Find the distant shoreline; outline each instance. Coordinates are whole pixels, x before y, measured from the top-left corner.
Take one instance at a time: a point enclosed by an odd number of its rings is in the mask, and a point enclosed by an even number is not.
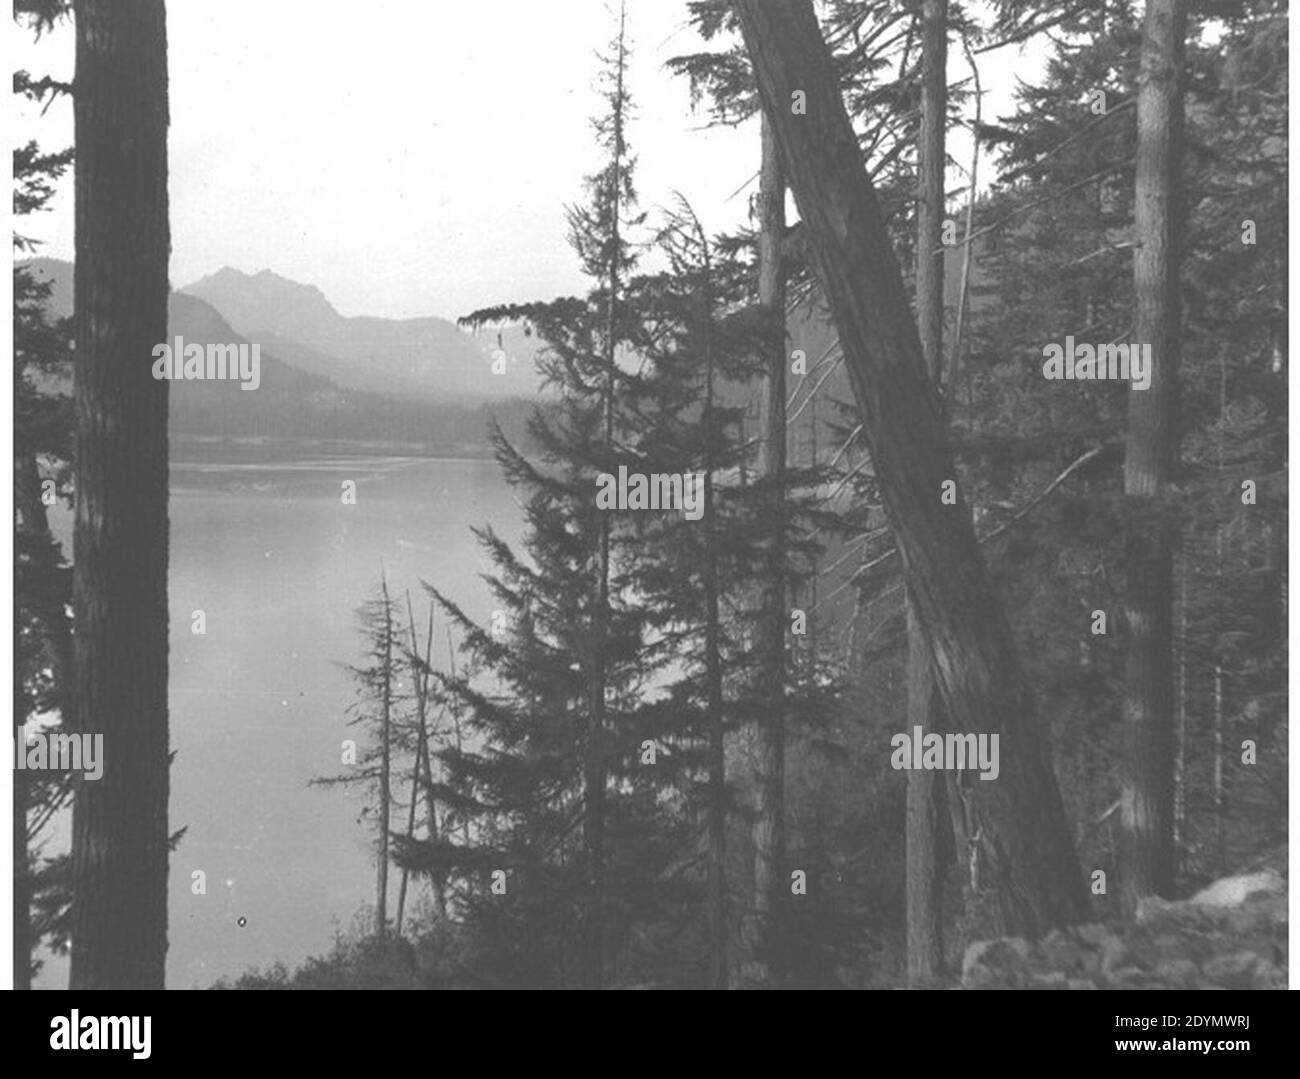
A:
[[[494,459],[491,447],[487,445],[478,446],[463,443],[444,447],[430,447],[425,443],[394,441],[262,436],[213,436],[176,433],[170,439],[172,463],[182,463],[175,460],[175,449],[234,451],[268,450],[273,451],[309,451],[316,454],[345,453],[350,455],[418,457],[433,460],[490,461]]]

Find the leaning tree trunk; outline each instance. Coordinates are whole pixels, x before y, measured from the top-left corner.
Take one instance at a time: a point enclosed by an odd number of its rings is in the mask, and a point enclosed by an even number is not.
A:
[[[916,305],[922,351],[930,380],[938,385],[941,377],[944,309],[942,235],[945,168],[947,0],[925,0],[922,12],[922,90],[917,202]],[[917,986],[940,975],[944,964],[943,920],[943,871],[939,852],[944,802],[944,781],[931,770],[908,771],[906,804],[907,966],[909,985]],[[943,730],[942,716],[929,667],[929,657],[912,602],[908,601],[907,729]]]
[[[982,563],[968,506],[940,501],[945,483],[956,480],[953,459],[946,442],[937,392],[927,377],[917,330],[876,198],[839,92],[833,63],[808,0],[738,0],[738,9],[765,113],[771,118],[790,186],[796,195],[820,280],[831,306],[876,473],[946,715],[953,731],[1000,735],[1000,776],[994,781],[974,780],[972,790],[1005,929],[1028,936],[1085,917],[1088,908],[1071,832],[1065,816],[1047,748],[1014,647],[1010,627]]]
[[[1128,509],[1124,609],[1128,633],[1124,719],[1126,745],[1120,853],[1121,896],[1125,910],[1132,912],[1141,896],[1170,894],[1173,884],[1174,740],[1173,563],[1175,527],[1162,499],[1173,476],[1177,454],[1177,410],[1179,343],[1177,208],[1183,125],[1181,87],[1186,12],[1183,0],[1148,0],[1142,39],[1137,108],[1134,283],[1136,340],[1151,347],[1152,372],[1149,389],[1129,391],[1129,425],[1124,478]]]
[[[75,162],[75,527],[74,542],[75,710],[77,731],[103,735],[103,775],[96,781],[77,780],[73,820],[71,988],[162,988],[167,944],[167,912],[169,747],[167,697],[168,383],[151,378],[152,348],[166,340],[169,242],[167,175],[168,94],[163,0],[76,0]]]
[[[784,905],[782,870],[784,861],[785,635],[789,614],[786,605],[784,483],[786,459],[786,365],[785,280],[781,257],[785,189],[773,128],[765,116],[761,128],[762,147],[758,204],[759,226],[759,304],[764,316],[765,383],[761,475],[769,487],[770,534],[756,645],[761,664],[757,680],[759,713],[754,727],[755,801],[751,830],[754,864],[754,886],[751,913],[745,930],[746,984],[771,987],[781,983],[779,914]]]

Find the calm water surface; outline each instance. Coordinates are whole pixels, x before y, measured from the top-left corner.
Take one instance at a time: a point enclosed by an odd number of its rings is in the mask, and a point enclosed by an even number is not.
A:
[[[182,446],[173,449],[170,565],[172,790],[169,827],[189,829],[171,860],[168,985],[173,988],[203,987],[224,976],[322,953],[373,897],[372,830],[359,820],[363,797],[339,788],[308,788],[310,778],[340,772],[340,743],[357,732],[345,724],[356,691],[342,665],[363,659],[356,610],[378,586],[381,566],[397,596],[409,589],[421,627],[428,615],[421,579],[437,585],[476,619],[487,620],[490,596],[477,575],[489,568],[468,528],[488,522],[512,542],[520,531],[520,513],[494,462],[275,451],[262,447],[224,448]],[[66,986],[66,961],[51,959],[41,982]],[[340,497],[344,480],[356,481],[356,505],[344,505]],[[192,895],[193,872],[206,874],[206,895]],[[439,619],[435,654],[446,656],[445,624]],[[193,612],[206,615],[206,634],[192,634]],[[66,514],[55,525],[70,550]]]

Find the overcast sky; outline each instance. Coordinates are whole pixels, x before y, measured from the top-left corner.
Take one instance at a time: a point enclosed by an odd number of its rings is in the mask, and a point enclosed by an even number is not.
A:
[[[585,288],[565,238],[564,204],[579,200],[582,176],[599,166],[588,120],[600,106],[594,90],[596,55],[615,33],[616,7],[601,0],[374,0],[364,5],[338,0],[172,0],[168,7],[172,256],[171,281],[179,288],[226,265],[252,273],[266,268],[318,286],[343,314],[455,317],[496,302],[549,298]],[[701,47],[687,25],[686,0],[629,0],[628,11],[636,117],[628,137],[637,154],[642,208],[652,211],[685,193],[711,233],[734,227],[745,219],[748,189],[734,195],[757,171],[757,121],[736,129],[704,129],[704,117],[690,113],[687,83],[662,69],[666,58]],[[66,24],[35,45],[26,33],[15,34],[16,66],[67,78],[73,67],[72,29]],[[69,176],[51,213],[25,230],[48,243],[41,253],[66,259],[72,255],[72,202]],[[17,132],[52,149],[72,142],[71,104],[64,99],[43,117],[27,109]],[[1017,49],[985,58],[986,118],[1009,108]],[[959,49],[952,49],[950,79],[967,75]],[[969,143],[954,132],[951,152],[964,160]]]

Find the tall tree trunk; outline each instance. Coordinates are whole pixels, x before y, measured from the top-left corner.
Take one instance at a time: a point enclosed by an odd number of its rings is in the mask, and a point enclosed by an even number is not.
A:
[[[982,120],[982,91],[980,73],[966,36],[963,31],[962,44],[971,71],[973,83],[974,114],[971,162],[968,173],[968,193],[960,279],[957,301],[956,322],[947,375],[947,393],[944,399],[945,414],[950,416],[956,404],[956,396],[964,342],[964,332],[974,254],[972,243],[974,235],[974,215],[976,204],[980,143],[978,134]]]
[[[968,506],[959,498],[956,506],[940,501],[945,483],[956,479],[944,432],[938,395],[927,376],[915,322],[875,196],[835,80],[835,68],[808,0],[739,0],[737,5],[766,115],[771,119],[787,176],[799,204],[819,278],[831,306],[870,452],[946,715],[953,731],[1000,736],[1000,776],[971,785],[1005,928],[1028,936],[1086,916],[1087,904],[1072,837],[1051,767],[1045,735],[1038,723],[1005,616],[983,566]]]
[[[589,718],[583,765],[584,779],[583,849],[585,865],[586,889],[583,925],[582,973],[583,987],[600,990],[604,983],[605,866],[604,856],[607,772],[604,757],[607,673],[603,651],[608,625],[611,527],[607,514],[602,516],[599,543],[598,590],[589,696]],[[612,415],[613,377],[609,374],[605,390],[605,415],[606,447],[612,446]]]
[[[1176,641],[1177,662],[1176,709],[1177,719],[1173,782],[1174,786],[1173,834],[1174,862],[1173,871],[1176,879],[1184,871],[1186,780],[1187,652],[1188,631],[1187,559],[1184,555],[1178,562],[1179,596],[1179,629]]]
[[[916,306],[922,352],[929,377],[936,386],[941,382],[943,361],[944,269],[941,240],[944,203],[946,102],[947,0],[924,0],[922,11],[922,78],[921,123],[918,169],[916,269]],[[939,856],[943,776],[930,770],[909,770],[907,777],[906,811],[907,965],[909,985],[918,986],[941,975],[944,963],[943,920],[943,873]],[[929,668],[929,657],[912,601],[908,600],[908,685],[907,730],[943,730],[943,721]]]
[[[167,942],[168,802],[169,787],[167,566],[168,562],[168,385],[151,377],[151,349],[167,339],[169,229],[167,182],[168,100],[165,15],[162,0],[76,0],[75,145],[75,406],[76,410],[74,588],[76,730],[103,735],[103,775],[94,782],[78,776],[73,821],[72,862],[73,892],[70,985],[74,989],[163,988]]]
[[[907,773],[906,822],[907,969],[909,986],[918,987],[940,976],[944,968],[943,899],[944,864],[940,856],[946,806],[944,774],[916,768]],[[915,607],[909,600],[907,614],[908,639],[907,730],[943,731],[942,713]]]
[[[815,678],[819,651],[818,617],[820,564],[818,554],[814,551],[810,556],[810,564],[808,568],[807,611],[806,639],[803,650],[804,655],[802,667],[803,677],[810,679]],[[808,400],[810,438],[808,467],[815,472],[818,466],[817,396],[814,392]],[[794,656],[790,666],[795,666]]]
[[[1213,695],[1212,710],[1214,759],[1213,764],[1213,808],[1215,843],[1215,869],[1218,874],[1226,871],[1226,857],[1224,803],[1224,715],[1223,668],[1217,655],[1213,670]],[[1223,602],[1223,526],[1219,525],[1216,530],[1215,586],[1216,604],[1221,607]],[[1224,407],[1221,403],[1220,429],[1222,433]],[[1222,445],[1219,446],[1220,470],[1222,470]],[[1226,386],[1220,392],[1226,396]]]
[[[391,795],[391,713],[393,670],[393,628],[392,609],[386,579],[381,577],[381,587],[383,607],[383,639],[381,705],[381,742],[379,808],[379,850],[377,870],[377,893],[375,919],[375,935],[385,937],[388,931],[387,900]]]
[[[922,49],[921,122],[918,161],[916,280],[916,304],[920,343],[929,377],[936,386],[941,385],[943,374],[944,264],[942,233],[945,204],[946,125],[947,115],[947,0],[924,0],[922,8]],[[974,190],[968,196],[974,202]]]
[[[706,433],[704,484],[704,514],[705,556],[704,579],[706,614],[705,634],[706,702],[708,738],[708,913],[710,940],[710,987],[716,989],[727,989],[729,985],[726,906],[726,846],[727,800],[725,774],[725,738],[719,578],[717,564],[713,446],[711,433],[714,428],[714,374],[711,344],[712,298],[706,282],[704,299],[704,333],[705,398],[703,422]],[[707,241],[700,229],[700,238],[707,260]]]
[[[1173,884],[1173,554],[1176,529],[1161,500],[1173,476],[1178,450],[1177,418],[1179,321],[1177,221],[1183,129],[1181,84],[1186,16],[1184,0],[1148,0],[1142,39],[1137,106],[1134,279],[1136,340],[1151,346],[1152,370],[1149,389],[1129,391],[1129,424],[1124,478],[1129,517],[1126,550],[1125,616],[1129,634],[1124,709],[1126,751],[1120,853],[1122,902],[1131,913],[1142,896],[1170,894]]]
[[[28,864],[27,821],[28,799],[27,770],[13,770],[13,816],[12,827],[13,849],[13,989],[18,990],[31,990],[31,882]],[[20,680],[16,676],[14,690],[16,753],[24,753],[22,727],[18,725],[25,703]]]
[[[753,739],[756,780],[754,815],[751,829],[754,863],[754,893],[745,943],[749,968],[748,982],[770,987],[780,984],[782,973],[779,915],[784,906],[784,880],[785,633],[789,614],[786,608],[784,494],[786,439],[786,370],[785,277],[780,255],[785,223],[784,208],[785,186],[772,125],[764,116],[761,129],[762,146],[758,206],[759,269],[758,300],[765,319],[765,354],[767,374],[764,390],[764,429],[760,467],[763,482],[769,484],[770,529],[765,590],[759,599],[761,612],[756,644],[761,666],[757,681],[760,712]]]
[[[587,888],[582,969],[585,988],[598,989],[604,986],[604,947],[606,910],[605,851],[605,825],[608,773],[605,761],[607,666],[603,651],[609,619],[612,526],[608,513],[601,517],[598,575],[598,593],[587,741],[584,763],[584,849]],[[617,313],[620,287],[622,189],[620,181],[625,149],[625,6],[621,5],[617,41],[616,84],[612,106],[614,133],[610,190],[611,217],[610,258],[606,283],[608,287],[604,349],[605,381],[603,399],[605,452],[613,454],[618,322]]]
[[[1224,814],[1224,776],[1223,771],[1224,751],[1223,700],[1223,668],[1217,662],[1214,667],[1213,694],[1213,730],[1214,752],[1213,785],[1213,803],[1215,826],[1215,862],[1216,872],[1223,873],[1226,867],[1225,823]]]

